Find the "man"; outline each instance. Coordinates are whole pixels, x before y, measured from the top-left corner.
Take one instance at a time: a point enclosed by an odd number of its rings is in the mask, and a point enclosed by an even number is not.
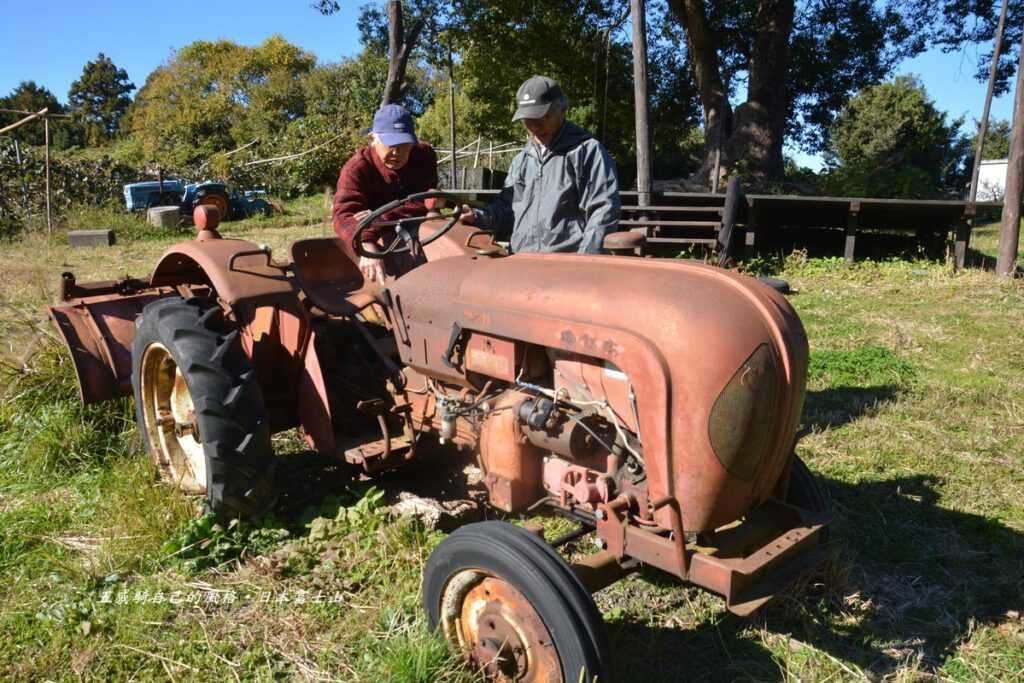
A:
[[[436,188],[438,183],[436,154],[430,146],[417,140],[413,120],[409,112],[399,105],[391,104],[381,107],[375,114],[367,146],[355,152],[341,169],[333,204],[333,227],[338,236],[357,254],[353,240],[357,224],[374,210],[387,203],[411,194]],[[383,259],[360,257],[359,268],[368,280],[382,282],[385,275],[398,276],[422,263],[422,255],[403,253],[389,255]],[[362,234],[363,251],[379,252],[387,248],[398,237],[391,226],[373,225]],[[411,202],[381,215],[380,221],[390,221],[426,214],[424,202]]]
[[[545,76],[533,76],[521,85],[516,95],[516,110],[512,121],[521,120],[529,135],[528,143],[513,160],[501,194],[485,209],[462,208],[463,222],[495,230],[501,239],[511,235],[512,252],[562,252],[601,253],[604,235],[615,229],[620,217],[620,200],[614,163],[602,145],[587,132],[566,120],[568,100],[557,82]]]

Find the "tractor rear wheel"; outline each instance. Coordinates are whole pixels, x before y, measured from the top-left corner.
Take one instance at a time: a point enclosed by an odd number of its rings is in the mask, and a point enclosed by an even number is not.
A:
[[[137,321],[132,350],[132,378],[137,420],[145,447],[165,482],[188,493],[205,495],[213,512],[252,520],[262,515],[273,501],[274,458],[261,390],[253,370],[242,349],[238,333],[224,319],[221,308],[207,302],[170,297],[148,304]]]
[[[602,618],[591,597],[566,562],[543,540],[524,529],[503,522],[489,521],[464,526],[445,539],[429,557],[423,576],[423,605],[432,628],[440,630],[453,650],[467,655],[473,667],[496,681],[548,682],[609,681],[609,646]]]
[[[197,206],[204,205],[216,207],[222,221],[228,220],[230,215],[230,203],[228,197],[221,191],[214,189],[201,189],[196,194],[196,199],[193,205],[193,209]]]

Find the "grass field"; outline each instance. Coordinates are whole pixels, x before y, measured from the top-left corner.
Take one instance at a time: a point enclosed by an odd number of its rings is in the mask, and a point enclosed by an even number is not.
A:
[[[955,275],[947,264],[925,261],[862,262],[848,268],[839,258],[807,259],[798,254],[778,263],[812,342],[812,365],[804,421],[813,431],[797,448],[826,488],[835,514],[826,566],[768,608],[748,621],[729,616],[720,600],[649,571],[598,593],[614,648],[616,681],[739,680],[775,681],[896,680],[1016,681],[1024,677],[1024,288],[978,269]],[[34,235],[0,247],[6,272],[0,287],[4,395],[0,408],[0,680],[254,680],[449,681],[473,680],[426,631],[418,605],[419,569],[442,535],[384,516],[377,490],[347,489],[329,472],[318,475],[292,441],[281,439],[290,485],[309,494],[282,507],[259,528],[215,525],[190,502],[158,485],[139,447],[128,401],[87,410],[78,404],[69,362],[55,343],[40,308],[53,297],[59,272],[72,269],[82,281],[146,272],[173,237],[152,235],[133,240],[129,225],[111,249],[74,250]],[[225,231],[271,245],[279,255],[292,239],[326,232],[313,200],[292,217],[232,224]],[[977,253],[994,254],[992,229],[976,234]],[[434,463],[414,475],[429,483]],[[379,484],[383,490],[401,485],[393,478]]]

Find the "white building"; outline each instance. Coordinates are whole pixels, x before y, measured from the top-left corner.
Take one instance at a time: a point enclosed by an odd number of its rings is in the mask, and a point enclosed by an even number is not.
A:
[[[980,165],[977,196],[977,201],[994,201],[1001,202],[1004,196],[1008,163],[1008,159],[1000,159],[996,160],[983,160]]]

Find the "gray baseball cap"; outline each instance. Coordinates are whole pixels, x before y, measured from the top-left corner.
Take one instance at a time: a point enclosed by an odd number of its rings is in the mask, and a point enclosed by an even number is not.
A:
[[[534,75],[523,83],[517,91],[515,100],[517,108],[512,120],[517,121],[521,119],[537,119],[542,117],[549,111],[551,104],[564,100],[564,94],[559,84],[554,80],[546,76]]]

